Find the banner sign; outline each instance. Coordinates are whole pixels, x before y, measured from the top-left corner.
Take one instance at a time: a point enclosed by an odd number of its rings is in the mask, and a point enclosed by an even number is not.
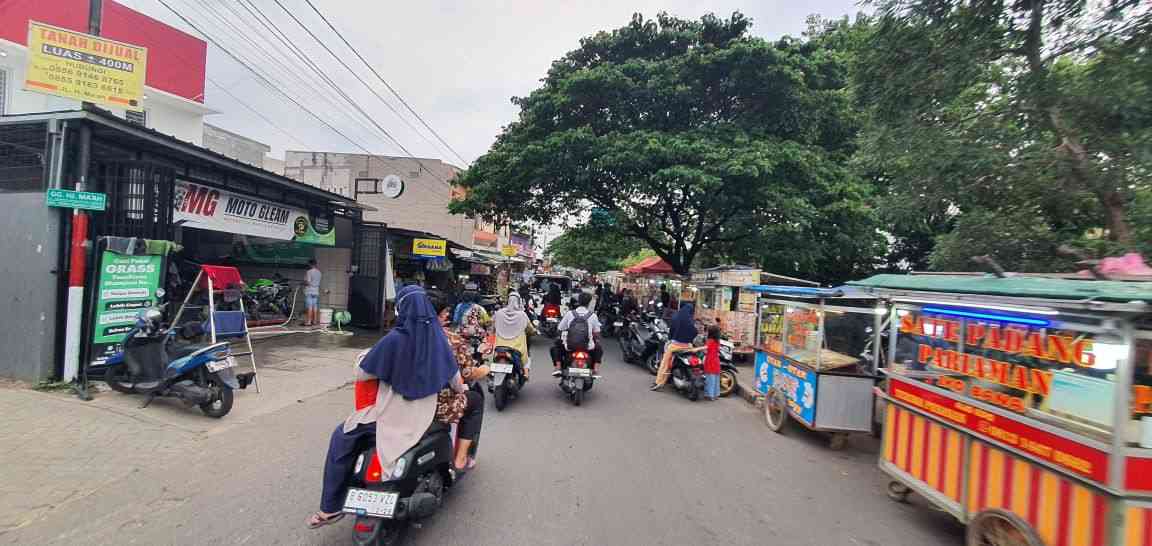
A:
[[[1073,473],[1101,483],[1107,483],[1109,474],[1109,462],[1108,453],[993,412],[987,411],[961,401],[915,385],[892,375],[889,381],[889,395],[895,400],[941,419],[953,426],[957,426],[986,439],[998,442]]]
[[[506,257],[512,257],[516,256],[519,252],[519,247],[512,245],[504,245],[501,250],[501,254]]]
[[[236,194],[228,191],[182,181],[176,183],[174,202],[174,220],[187,227],[328,246],[335,246],[335,228],[331,218],[312,216],[305,210]]]
[[[140,110],[147,65],[147,48],[137,46],[35,22],[29,21],[27,45],[28,51],[24,89],[109,106],[134,110]]]
[[[106,194],[94,192],[86,192],[54,188],[47,190],[45,196],[46,206],[51,207],[67,208],[100,211],[105,211],[107,201]]]
[[[518,247],[518,255],[529,258],[534,258],[535,256],[531,238],[525,235],[513,233],[509,238],[509,243],[514,246]]]
[[[418,239],[413,239],[413,247],[412,254],[419,256],[423,256],[442,257],[446,256],[447,243],[446,240],[434,239]]]
[[[140,310],[157,305],[156,291],[160,286],[163,255],[124,255],[104,250],[101,257],[97,286],[97,305],[93,322],[92,361],[93,365],[100,365],[110,356],[120,351],[126,333],[134,326],[136,317]]]

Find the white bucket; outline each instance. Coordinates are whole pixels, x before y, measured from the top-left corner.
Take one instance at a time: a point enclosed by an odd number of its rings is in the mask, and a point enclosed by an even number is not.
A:
[[[323,308],[319,310],[319,322],[321,326],[326,327],[331,323],[334,311],[333,309],[329,308]]]

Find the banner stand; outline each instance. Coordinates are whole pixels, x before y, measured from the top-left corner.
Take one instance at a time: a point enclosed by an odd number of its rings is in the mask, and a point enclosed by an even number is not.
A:
[[[180,308],[172,320],[172,325],[178,325],[183,313],[190,307],[201,307],[188,305],[192,298],[202,287],[206,289],[208,300],[208,317],[210,339],[213,344],[218,342],[218,337],[229,338],[243,338],[247,346],[247,352],[231,354],[235,357],[249,357],[252,367],[252,379],[258,394],[261,392],[258,378],[256,361],[250,333],[245,320],[246,311],[243,297],[239,297],[239,321],[227,321],[228,328],[221,328],[220,324],[224,315],[233,311],[217,311],[216,306],[216,295],[230,289],[229,285],[235,286],[234,290],[239,290],[242,282],[239,272],[235,267],[202,265]],[[241,382],[242,388],[247,383]],[[218,289],[217,282],[222,286]]]

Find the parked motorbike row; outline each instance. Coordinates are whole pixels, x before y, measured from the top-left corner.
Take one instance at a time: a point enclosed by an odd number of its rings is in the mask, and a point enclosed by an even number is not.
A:
[[[669,337],[669,326],[655,311],[643,314],[617,319],[621,352],[625,362],[641,365],[654,375],[658,372]],[[679,351],[673,357],[670,370],[672,383],[676,390],[696,402],[704,390],[703,351]],[[733,344],[727,340],[720,340],[720,396],[729,396],[737,386],[737,372],[733,360]],[[702,346],[704,342],[698,338],[696,346]]]

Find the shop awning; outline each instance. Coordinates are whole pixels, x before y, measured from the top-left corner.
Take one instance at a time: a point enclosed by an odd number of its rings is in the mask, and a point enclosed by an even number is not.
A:
[[[625,273],[633,275],[671,275],[675,274],[674,268],[660,257],[652,256],[645,259],[633,266],[624,269]]]
[[[198,173],[210,173],[221,186],[280,202],[307,207],[352,210],[374,210],[370,207],[359,203],[354,200],[239,161],[197,145],[133,123],[95,106],[87,106],[82,110],[7,115],[0,117],[0,126],[32,122],[54,120],[87,122],[92,129],[93,141],[114,142],[120,147],[166,159],[176,159],[182,166]]]
[[[935,275],[927,276],[913,275],[881,274],[862,280],[847,283],[853,286],[887,290],[917,291],[960,294],[976,294],[992,296],[1027,298],[1039,298],[1055,300],[1099,301],[1122,303],[1137,302],[1152,303],[1152,282],[1136,282],[1026,277],[957,276]]]
[[[824,298],[840,297],[844,295],[844,290],[840,288],[826,288],[808,287],[784,285],[750,285],[742,288],[742,290],[768,295],[777,295],[793,297]]]

